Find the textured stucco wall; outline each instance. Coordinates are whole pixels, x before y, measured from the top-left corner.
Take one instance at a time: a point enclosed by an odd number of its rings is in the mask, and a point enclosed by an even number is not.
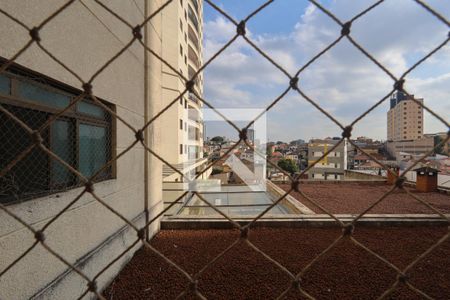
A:
[[[92,0],[77,1],[43,28],[40,33],[44,46],[86,81],[131,39],[131,30]],[[91,278],[135,240],[136,234],[131,230],[124,228],[125,223],[89,195],[85,195],[45,231],[46,242],[69,262],[76,263],[81,257],[86,259],[78,266]],[[148,85],[144,81],[144,48],[136,43],[94,80],[93,85],[94,94],[116,105],[118,115],[137,128],[143,126],[146,104],[149,118],[161,109],[161,65],[154,57],[148,57]],[[72,272],[67,272],[68,267],[46,251],[40,244],[0,279],[0,299],[27,299],[33,295],[43,299],[75,299],[87,288],[84,279]],[[138,145],[117,161],[117,178],[96,184],[95,191],[105,201],[129,220],[134,220],[140,227],[145,223],[144,202],[148,201],[150,218],[161,209],[161,164],[150,156],[148,160],[148,198],[145,193],[144,160],[145,153],[142,146]],[[74,189],[66,192],[7,207],[38,230],[79,194],[83,189]],[[0,210],[0,271],[34,243],[33,234]],[[1,0],[1,7],[31,27],[37,25],[66,1],[60,0],[31,0],[27,1]],[[19,64],[77,88],[81,89],[81,84],[76,78],[53,61],[34,44],[15,61]],[[1,14],[0,23],[0,56],[8,58],[15,54],[29,39],[28,32]],[[139,24],[144,18],[145,9],[143,0],[130,1],[111,0],[106,3],[131,24]],[[156,16],[148,26],[148,41],[156,52],[161,52],[161,18]],[[117,120],[117,154],[129,146],[134,139],[134,134],[121,122]],[[99,288],[110,282],[120,268],[132,256],[132,251],[98,279]],[[152,148],[159,147],[160,140],[159,125],[157,121],[149,129],[147,141]],[[148,9],[150,13],[160,6],[160,1],[150,1]],[[160,228],[156,221],[150,230],[152,234]]]

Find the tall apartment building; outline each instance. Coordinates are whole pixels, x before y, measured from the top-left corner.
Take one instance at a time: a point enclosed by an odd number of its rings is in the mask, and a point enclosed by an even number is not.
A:
[[[387,149],[390,154],[398,160],[402,157],[401,153],[418,154],[423,154],[432,150],[434,146],[434,138],[424,135],[424,121],[423,108],[412,99],[413,96],[409,97],[402,92],[395,92],[390,99],[390,109],[387,114]],[[421,103],[423,103],[423,99],[415,99]]]
[[[415,140],[423,138],[423,108],[412,99],[402,92],[395,92],[390,99],[390,109],[387,114],[387,140],[392,141]],[[415,99],[420,102],[423,103],[423,99]]]
[[[201,0],[181,0],[171,2],[162,12],[162,50],[163,58],[173,67],[190,80],[202,64],[202,42],[203,4]],[[170,107],[162,116],[163,133],[161,138],[164,145],[164,156],[170,164],[173,164],[184,173],[194,173],[196,168],[204,164],[203,153],[203,139],[202,104],[193,93],[187,93],[175,104]],[[177,74],[167,66],[163,65],[162,93],[163,105],[168,105],[185,90],[185,84]],[[173,172],[171,168],[165,165],[165,181],[181,180],[180,176]],[[194,88],[200,96],[203,92],[203,73],[195,81]]]
[[[347,139],[325,157],[311,168],[308,172],[308,179],[335,180],[344,180],[344,171],[347,170],[348,159],[349,147]],[[312,164],[339,142],[339,139],[313,139],[308,144],[308,165]]]

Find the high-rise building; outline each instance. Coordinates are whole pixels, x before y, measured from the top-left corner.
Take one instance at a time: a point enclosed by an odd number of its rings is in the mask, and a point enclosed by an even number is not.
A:
[[[163,59],[186,78],[191,79],[202,64],[202,49],[203,5],[202,0],[182,0],[171,2],[162,12],[162,49]],[[193,173],[203,163],[203,131],[202,102],[192,93],[186,93],[162,115],[162,124],[163,132],[161,138],[164,145],[164,156],[170,164],[177,165],[181,171]],[[162,92],[163,106],[168,105],[185,90],[185,82],[172,69],[163,64],[162,81]],[[203,73],[196,78],[194,88],[198,94],[202,96],[203,90]],[[170,176],[168,180],[179,180]],[[171,174],[169,169],[167,174]]]
[[[417,99],[413,100],[414,96],[408,97],[404,92],[395,92],[390,99],[390,109],[387,114],[387,141],[394,141],[415,140],[423,138],[423,109],[416,101],[423,103],[423,99]]]

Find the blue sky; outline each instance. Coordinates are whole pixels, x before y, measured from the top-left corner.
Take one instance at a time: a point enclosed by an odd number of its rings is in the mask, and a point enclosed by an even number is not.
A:
[[[257,17],[250,20],[248,25],[255,34],[286,34],[294,27],[307,7],[307,3],[304,1],[297,1],[297,4],[293,5],[292,1],[276,1],[269,6],[269,11],[263,11]],[[264,1],[244,0],[230,0],[226,1],[215,1],[218,5],[229,13],[234,19],[239,20],[244,19],[249,13],[253,11],[261,5]],[[218,16],[218,12],[209,5],[205,3],[204,17],[206,22],[215,20]],[[283,22],[274,22],[278,19],[283,19]]]
[[[300,87],[304,92],[345,125],[349,123],[388,93],[394,84],[381,70],[344,39],[300,75]],[[387,0],[352,25],[351,36],[395,75],[399,76],[418,60],[447,38],[448,28],[412,0]],[[247,36],[291,74],[295,73],[302,65],[339,36],[340,27],[306,0],[276,0],[247,23]],[[240,38],[205,70],[205,97],[218,108],[265,108],[288,86],[288,78],[273,66]],[[309,103],[295,92],[290,92],[268,114],[268,139],[273,140],[289,140],[340,135],[340,129]],[[448,45],[407,76],[406,89],[425,100],[425,104],[437,112],[448,121],[450,114],[450,50]],[[204,59],[209,58],[235,34],[235,26],[204,2]],[[386,101],[355,126],[354,137],[363,135],[379,139],[386,139],[386,113],[389,105]],[[376,1],[329,0],[319,2],[338,16],[344,22]],[[215,0],[216,4],[238,21],[244,18],[265,1],[253,0]],[[236,135],[229,125],[215,123],[211,124],[206,123],[207,135]],[[426,112],[425,117],[425,133],[447,130],[445,126]],[[429,0],[428,3],[449,19],[450,6],[439,0]]]

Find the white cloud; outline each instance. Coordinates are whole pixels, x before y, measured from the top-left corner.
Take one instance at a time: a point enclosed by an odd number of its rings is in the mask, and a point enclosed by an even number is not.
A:
[[[389,77],[344,38],[338,45],[323,56],[300,75],[300,85],[303,90],[345,125],[354,119],[389,92],[394,84]],[[446,38],[448,28],[411,0],[397,0],[382,4],[352,24],[351,36],[395,75],[399,76],[416,61],[426,54]],[[213,103],[230,107],[264,107],[288,86],[288,79],[240,38],[207,68],[205,75],[205,95]],[[338,37],[341,29],[329,17],[310,4],[295,26],[282,35],[250,33],[251,39],[278,63],[292,74],[308,60]],[[408,76],[406,87],[418,96],[425,98],[425,103],[437,111],[446,119],[450,113],[450,53],[448,45],[436,56]],[[324,121],[311,113],[311,106],[298,96],[296,100],[298,110],[291,100],[281,100],[269,129],[270,136],[279,136],[287,139],[304,138],[332,135],[329,126],[322,126]],[[205,23],[205,53],[208,58],[235,34],[235,26],[219,16],[216,20]],[[385,103],[357,125],[356,132],[380,139],[385,139],[387,103]],[[331,1],[329,9],[344,21],[373,2],[369,1],[358,1],[358,10],[354,7],[356,2],[349,0]],[[443,131],[442,124],[426,116],[425,132]],[[437,3],[432,3],[449,14],[450,8]],[[348,7],[355,8],[349,13]]]

